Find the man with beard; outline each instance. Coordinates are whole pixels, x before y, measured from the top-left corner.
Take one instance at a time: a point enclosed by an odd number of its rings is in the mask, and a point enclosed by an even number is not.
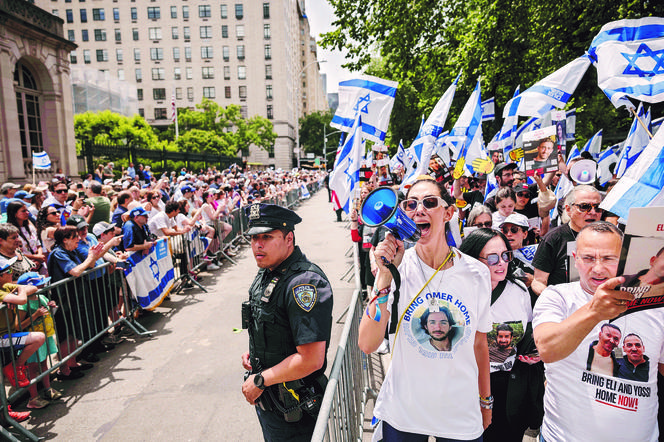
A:
[[[504,362],[515,350],[513,346],[511,345],[513,336],[513,328],[508,324],[504,323],[496,326],[496,345],[489,346],[490,362]]]
[[[623,339],[623,350],[624,356],[617,361],[619,366],[618,372],[617,376],[621,378],[631,380],[643,382],[647,382],[649,377],[649,361],[648,357],[644,355],[645,347],[641,338],[636,333],[630,333]]]
[[[456,331],[453,327],[455,323],[451,312],[445,307],[441,307],[439,311],[431,312],[427,309],[420,319],[420,323],[425,333],[430,336],[429,342],[433,348],[438,351],[450,351],[452,342]]]

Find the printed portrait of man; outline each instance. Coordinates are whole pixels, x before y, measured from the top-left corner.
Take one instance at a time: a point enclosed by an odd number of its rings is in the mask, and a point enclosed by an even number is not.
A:
[[[510,356],[516,352],[516,350],[512,343],[514,336],[514,329],[508,323],[501,323],[496,328],[496,336],[495,341],[490,343],[489,350],[490,362],[497,362],[502,363]]]
[[[609,323],[604,323],[601,327],[597,342],[593,341],[590,346],[589,351],[586,369],[593,372],[609,376],[617,376],[619,367],[615,354],[615,348],[619,345],[622,334],[621,330],[616,326]]]
[[[430,311],[433,309],[427,309],[420,318],[420,324],[423,330],[429,337],[430,350],[443,351],[451,351],[453,340],[456,334],[457,330],[454,326],[455,324],[453,316],[449,309],[443,306],[436,311]]]
[[[647,297],[658,296],[664,294],[664,246],[656,254],[649,259],[649,268],[644,269],[633,275],[624,275],[625,281],[622,285],[624,287],[644,287],[643,291],[638,291],[638,297],[644,296]]]
[[[645,347],[641,338],[636,333],[631,333],[624,337],[622,349],[624,356],[617,361],[619,366],[618,377],[629,380],[644,382],[649,381],[649,361],[648,356],[644,355]]]

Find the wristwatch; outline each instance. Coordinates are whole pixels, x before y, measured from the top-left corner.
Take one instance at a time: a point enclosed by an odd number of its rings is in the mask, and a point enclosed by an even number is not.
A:
[[[254,383],[256,387],[262,390],[264,390],[265,389],[264,380],[262,373],[259,373],[254,376]]]

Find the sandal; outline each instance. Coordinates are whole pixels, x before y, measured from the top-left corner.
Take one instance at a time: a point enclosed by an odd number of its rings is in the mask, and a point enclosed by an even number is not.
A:
[[[49,401],[40,397],[35,397],[28,402],[27,407],[27,408],[34,409],[40,409],[45,407],[49,405],[50,403]]]
[[[54,388],[50,388],[44,392],[44,395],[47,400],[51,401],[60,399],[62,397],[62,393]]]

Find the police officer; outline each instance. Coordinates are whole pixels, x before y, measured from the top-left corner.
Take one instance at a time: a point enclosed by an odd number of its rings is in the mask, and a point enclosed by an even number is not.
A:
[[[326,383],[324,374],[331,331],[333,298],[330,283],[321,269],[306,259],[299,247],[295,245],[294,226],[303,220],[293,211],[274,205],[256,203],[247,208],[252,249],[259,271],[249,290],[250,300],[243,305],[243,327],[248,328],[250,340],[250,351],[242,355],[242,365],[249,372],[241,389],[247,401],[255,406],[266,441],[310,441]]]

